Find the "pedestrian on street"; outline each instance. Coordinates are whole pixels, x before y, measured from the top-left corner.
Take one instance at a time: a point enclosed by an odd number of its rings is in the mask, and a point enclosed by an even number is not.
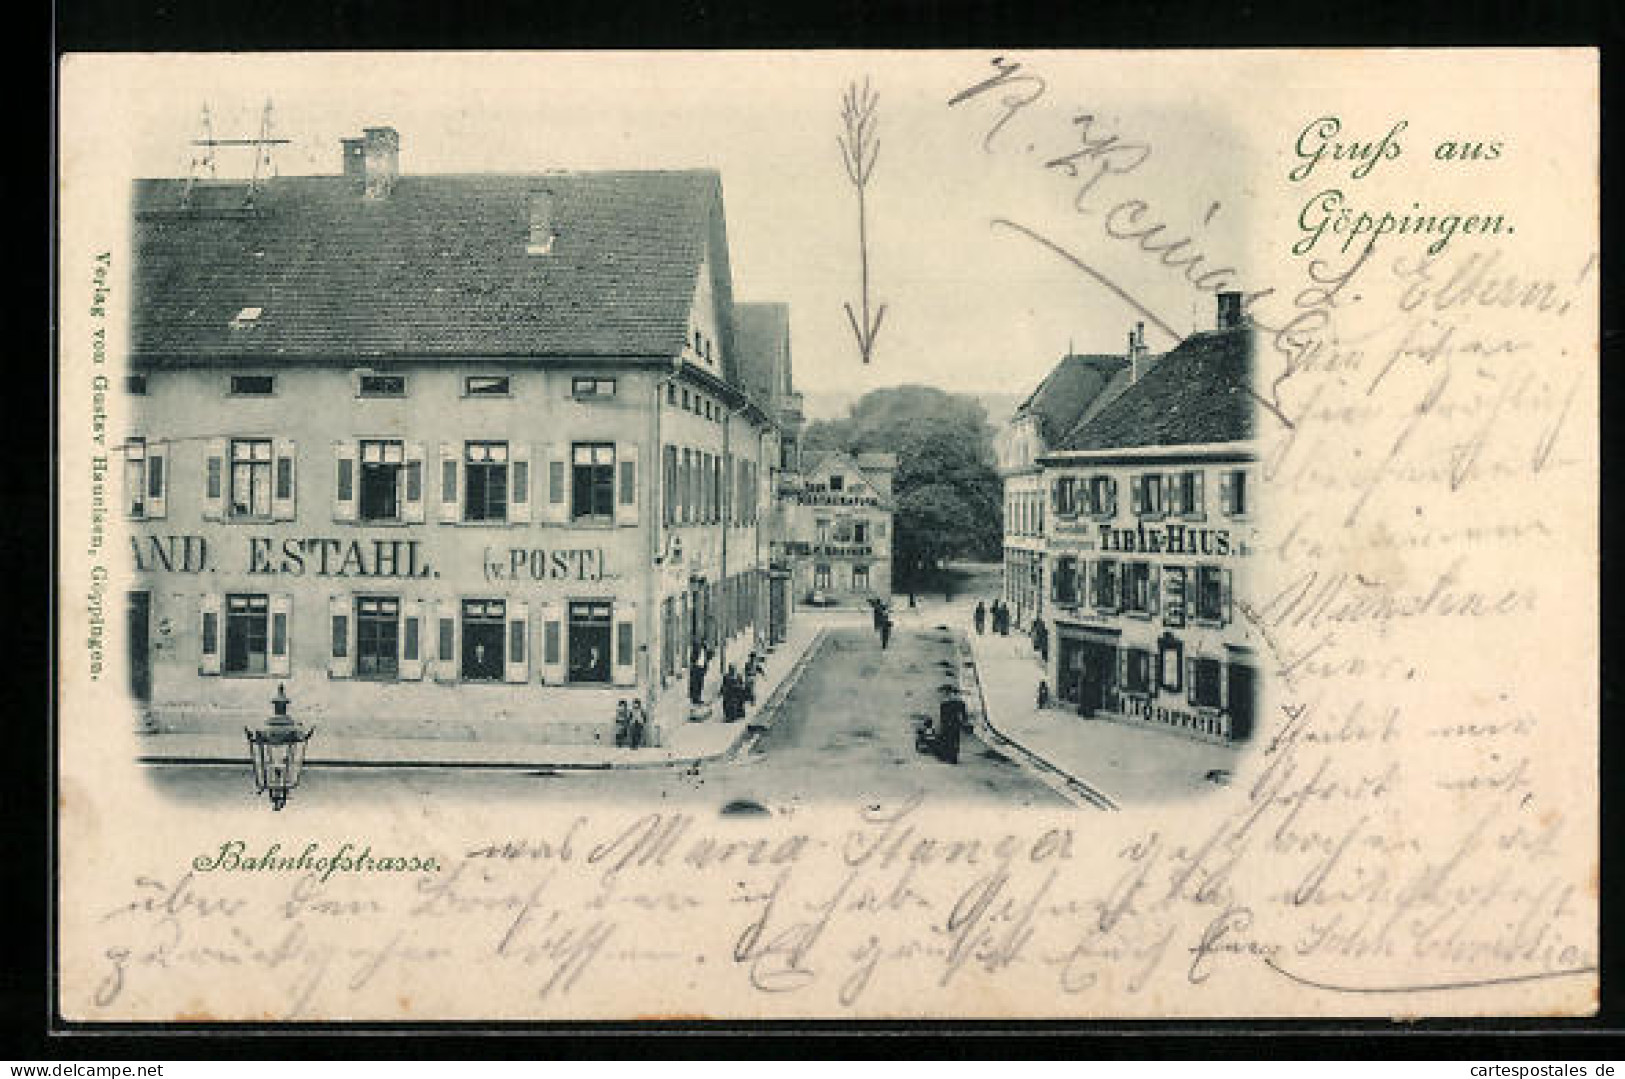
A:
[[[982,601],[978,601],[976,608],[974,609],[973,618],[975,630],[978,635],[982,635],[985,631],[985,626],[987,615],[987,610],[985,605]]]
[[[702,704],[704,682],[709,661],[709,656],[703,645],[696,645],[693,652],[689,673],[689,694],[691,705],[698,706]]]
[[[1001,636],[1008,636],[1010,630],[1011,620],[1009,606],[1000,600],[1000,627],[999,631]]]
[[[892,630],[893,623],[888,613],[882,616],[879,628],[881,647],[883,651],[887,649]]]
[[[723,678],[722,693],[724,720],[729,723],[736,722],[744,717],[744,687],[736,668],[730,665]]]
[[[908,593],[908,601],[909,609],[912,610],[916,609],[917,605],[915,592],[911,589]]]
[[[885,617],[883,603],[876,597],[870,597],[869,602],[872,609],[872,619],[875,630],[879,631],[883,618]]]

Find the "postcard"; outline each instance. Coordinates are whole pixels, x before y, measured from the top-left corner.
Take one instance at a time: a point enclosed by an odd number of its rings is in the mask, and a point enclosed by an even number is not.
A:
[[[55,1001],[63,1022],[1265,1018],[1588,1016],[1598,1005],[1598,54],[1592,50],[967,51],[69,54],[60,68]]]

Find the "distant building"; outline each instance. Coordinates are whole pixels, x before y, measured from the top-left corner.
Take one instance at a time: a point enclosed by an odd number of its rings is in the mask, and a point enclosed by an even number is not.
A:
[[[1237,293],[1220,295],[1218,330],[1191,335],[1114,393],[1102,394],[1069,433],[1038,456],[1048,513],[1043,543],[1047,585],[1044,593],[1049,675],[1057,699],[1083,712],[1167,726],[1197,737],[1227,742],[1251,738],[1257,720],[1258,670],[1250,628],[1235,606],[1255,551],[1257,458],[1254,446],[1253,330],[1241,317]]]
[[[790,478],[784,497],[788,527],[781,553],[792,562],[796,600],[816,606],[859,604],[873,596],[889,601],[892,585],[893,476],[897,466],[896,456],[889,453],[865,453],[854,455],[836,451],[803,452],[802,470]]]
[[[136,584],[129,601],[134,692],[158,726],[229,732],[263,717],[277,682],[285,682],[302,718],[359,736],[592,741],[606,739],[618,699],[654,700],[680,686],[694,649],[752,637],[769,608],[763,517],[770,514],[790,398],[788,341],[739,340],[719,175],[710,171],[428,176],[400,173],[396,131],[376,127],[344,144],[341,175],[274,178],[245,200],[243,185],[143,179],[134,186],[133,425],[123,452]]]

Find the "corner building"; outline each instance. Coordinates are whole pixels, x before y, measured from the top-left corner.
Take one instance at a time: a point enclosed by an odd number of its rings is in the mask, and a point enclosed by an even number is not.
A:
[[[752,640],[765,600],[765,546],[757,533],[782,457],[770,403],[747,391],[757,357],[738,348],[719,175],[711,171],[459,176],[400,175],[398,134],[376,127],[344,143],[341,176],[277,178],[245,197],[245,185],[153,180],[136,183],[131,368],[134,426],[125,445],[125,504],[137,583],[130,597],[132,692],[157,728],[230,731],[263,716],[276,681],[285,682],[301,718],[351,735],[590,742],[608,739],[617,700],[639,697],[650,707],[680,686],[691,649]]]
[[[1250,740],[1255,729],[1260,692],[1252,631],[1237,609],[1256,548],[1257,455],[1253,442],[1255,404],[1250,393],[1255,333],[1240,317],[1237,293],[1221,295],[1219,329],[1190,336],[1096,409],[1088,410],[1078,426],[1040,459],[1048,492],[1046,540],[1048,675],[1057,699],[1082,713],[1162,726],[1204,740],[1226,743]]]

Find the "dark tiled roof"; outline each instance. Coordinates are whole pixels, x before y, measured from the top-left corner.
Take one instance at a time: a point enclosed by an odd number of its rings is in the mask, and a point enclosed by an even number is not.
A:
[[[1075,354],[1064,357],[1015,413],[1036,416],[1040,433],[1047,443],[1053,444],[1075,425],[1084,411],[1097,401],[1102,391],[1117,373],[1127,367],[1128,361],[1124,356]]]
[[[259,195],[255,214],[231,213],[244,188],[198,188],[194,205],[228,199],[221,209],[180,210],[183,180],[141,180],[135,186],[133,352],[154,357],[449,355],[676,355],[684,342],[699,266],[708,248],[725,320],[731,305],[719,177],[714,171],[573,174],[401,176],[386,199],[364,200],[358,182],[340,177],[285,177],[272,180]],[[548,255],[527,255],[532,194],[551,193],[557,236]],[[264,311],[251,325],[233,329],[233,316],[252,306]]]
[[[735,305],[736,354],[739,358],[742,387],[763,409],[771,409],[775,395],[789,392],[791,383],[788,305],[780,303],[740,303]]]
[[[1082,421],[1056,448],[1064,450],[1091,450],[1168,445],[1189,445],[1243,441],[1253,438],[1256,403],[1251,393],[1253,332],[1245,328],[1192,335],[1160,359],[1152,368],[1093,416]]]

